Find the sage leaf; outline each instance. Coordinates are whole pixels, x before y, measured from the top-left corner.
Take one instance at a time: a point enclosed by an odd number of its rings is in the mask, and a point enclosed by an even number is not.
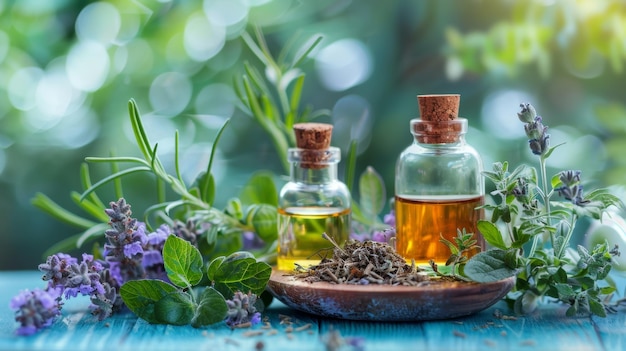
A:
[[[219,258],[213,260],[207,270],[208,279],[213,282],[215,288],[225,296],[229,296],[236,291],[240,291],[246,293],[251,292],[259,296],[263,292],[271,274],[271,266],[264,262],[257,262],[252,254],[245,252],[236,252],[223,259]]]
[[[510,267],[505,263],[507,250],[493,249],[478,254],[472,257],[466,264],[464,270],[465,275],[474,281],[482,283],[494,282],[513,276],[517,274],[517,270]]]
[[[203,291],[199,297],[198,305],[191,321],[192,326],[196,328],[216,323],[222,321],[227,317],[228,307],[223,296],[218,291],[211,287],[208,287]]]
[[[181,291],[176,291],[163,297],[154,304],[154,316],[160,323],[176,325],[188,325],[191,321],[194,315],[194,305],[189,294]]]
[[[384,184],[381,176],[371,167],[367,167],[359,179],[359,185],[360,203],[361,207],[366,214],[372,216],[376,216],[381,212],[385,205],[386,199]]]
[[[508,248],[498,227],[490,221],[480,220],[477,224],[478,229],[486,241],[491,245],[499,249],[505,250]]]
[[[184,288],[193,286],[199,283],[203,275],[202,269],[203,263],[202,257],[197,248],[187,241],[174,235],[170,235],[165,242],[163,249],[163,256],[164,264],[168,277],[173,284]]]
[[[174,286],[160,280],[131,280],[122,285],[120,292],[122,299],[128,308],[139,317],[150,323],[156,324],[161,323],[155,314],[155,304],[164,297],[179,290]]]

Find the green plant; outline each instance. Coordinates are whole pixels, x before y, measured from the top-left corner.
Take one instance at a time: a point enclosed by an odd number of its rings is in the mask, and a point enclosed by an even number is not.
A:
[[[251,254],[243,252],[233,253],[227,257],[221,256],[212,260],[206,269],[207,285],[196,292],[203,281],[204,274],[203,270],[204,266],[200,252],[188,242],[175,236],[169,236],[163,248],[163,261],[170,283],[157,279],[133,280],[126,282],[120,289],[121,297],[130,310],[150,323],[184,325],[190,324],[195,327],[199,327],[223,321],[228,315],[229,309],[225,298],[233,298],[237,292],[245,291],[259,296],[264,290],[271,273],[271,268],[268,264],[256,261]]]
[[[523,104],[518,117],[524,123],[531,151],[539,157],[539,170],[523,164],[510,172],[508,162],[495,163],[492,170],[483,173],[497,188],[492,192],[497,204],[484,206],[491,211],[491,219],[478,222],[478,228],[487,242],[494,247],[473,257],[466,263],[463,274],[474,281],[489,282],[517,275],[515,288],[508,298],[517,312],[526,313],[532,312],[541,298],[550,297],[570,305],[567,315],[590,313],[601,316],[607,314],[603,305],[604,298],[615,290],[606,280],[611,268],[612,256],[619,254],[617,247],[611,248],[606,242],[589,249],[579,245],[575,251],[569,247],[577,221],[584,216],[600,220],[603,213],[611,206],[624,207],[622,201],[605,189],[600,189],[584,194],[580,171],[563,171],[548,179],[546,173],[546,160],[559,145],[550,148],[548,129],[530,104]],[[552,201],[556,194],[568,201]]]

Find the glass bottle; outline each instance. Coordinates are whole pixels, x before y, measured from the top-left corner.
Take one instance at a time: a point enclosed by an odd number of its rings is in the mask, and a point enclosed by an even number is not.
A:
[[[297,264],[305,268],[319,263],[322,258],[332,256],[334,245],[329,241],[321,234],[325,233],[340,246],[344,245],[350,235],[351,196],[347,186],[337,178],[337,166],[340,160],[340,149],[330,146],[330,139],[332,131],[332,125],[320,123],[301,123],[294,126],[298,148],[289,148],[287,157],[291,165],[289,182],[284,185],[279,194],[278,217],[278,245],[277,268],[281,270],[293,270]]]
[[[468,233],[473,233],[479,247],[484,250],[485,243],[476,226],[478,220],[483,218],[485,211],[476,208],[484,204],[484,183],[481,173],[483,168],[481,158],[473,147],[467,144],[465,137],[468,125],[466,119],[458,117],[459,95],[419,95],[418,100],[421,118],[411,119],[410,126],[415,141],[400,154],[396,167],[395,188],[396,232],[396,251],[408,261],[415,260],[415,264],[426,265],[431,259],[439,265],[444,265],[451,253],[448,247],[440,241],[441,237],[453,242],[458,230],[464,230]],[[478,253],[480,249],[469,251],[468,256]]]

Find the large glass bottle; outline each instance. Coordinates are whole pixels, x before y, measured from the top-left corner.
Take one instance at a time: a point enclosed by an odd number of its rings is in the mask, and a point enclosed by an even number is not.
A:
[[[476,150],[466,143],[467,119],[458,118],[459,95],[419,95],[418,100],[421,118],[411,120],[410,124],[414,142],[400,154],[396,167],[395,188],[396,232],[396,250],[408,261],[415,260],[416,264],[426,265],[432,258],[438,265],[444,265],[451,253],[448,247],[439,241],[442,236],[453,243],[458,231],[464,229],[468,233],[473,233],[478,245],[481,249],[485,249],[485,243],[476,226],[478,220],[483,218],[483,210],[476,208],[484,204],[484,183],[481,173],[483,168],[481,159]],[[477,249],[467,255],[472,256],[481,250]]]
[[[319,263],[322,258],[332,256],[334,245],[329,241],[321,234],[325,233],[340,246],[344,245],[350,235],[351,196],[347,186],[337,178],[337,166],[340,160],[340,149],[330,146],[330,139],[332,131],[332,125],[320,123],[301,123],[294,126],[298,148],[289,148],[287,157],[291,165],[290,180],[280,190],[278,212],[278,245],[277,268],[281,270],[293,270],[297,264],[305,268]]]

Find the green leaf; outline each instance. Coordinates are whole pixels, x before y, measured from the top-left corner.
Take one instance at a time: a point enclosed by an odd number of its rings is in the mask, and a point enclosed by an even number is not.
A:
[[[99,203],[95,203],[90,199],[97,198],[93,192],[88,200],[86,199],[80,202],[80,195],[78,192],[72,191],[70,195],[75,204],[81,208],[92,216],[100,221],[105,223],[109,221],[109,217],[105,214],[105,207],[100,205]]]
[[[465,265],[465,275],[474,281],[484,283],[497,281],[516,275],[518,271],[509,267],[505,262],[507,251],[497,249],[493,249],[478,254],[472,257]]]
[[[440,234],[440,238],[439,241],[447,246],[451,252],[451,256],[455,256],[459,254],[459,250],[455,244],[444,238],[443,234]],[[447,262],[446,265],[448,265]]]
[[[208,204],[212,204],[215,196],[215,181],[213,175],[210,173],[203,173],[198,176],[197,182],[199,187],[200,192],[200,196],[203,201]]]
[[[165,243],[163,249],[163,256],[164,264],[168,277],[172,283],[180,287],[187,288],[195,285],[199,283],[203,275],[202,269],[203,261],[200,252],[192,244],[185,240],[174,235],[169,235]]]
[[[230,292],[230,295],[238,290],[246,293],[251,292],[258,295],[264,290],[271,274],[271,266],[264,262],[257,262],[255,258],[249,252],[236,252],[221,260],[215,259],[210,265],[207,271],[208,278],[213,282],[216,289],[226,296],[225,292]]]
[[[265,171],[255,173],[245,185],[240,193],[239,198],[244,205],[261,204],[268,204],[274,206],[278,206],[278,194],[272,173]]]
[[[86,229],[91,228],[98,223],[78,216],[68,211],[56,203],[51,199],[42,193],[36,193],[35,197],[31,201],[32,205],[58,220],[62,222],[79,228]]]
[[[347,186],[350,192],[352,193],[355,174],[358,144],[357,140],[353,139],[350,144],[346,165],[345,176]]]
[[[497,248],[504,250],[508,249],[508,247],[504,241],[503,237],[500,231],[496,225],[488,221],[480,220],[477,224],[477,228],[488,243]]]
[[[227,119],[217,132],[215,139],[212,144],[209,160],[205,173],[211,175],[212,166],[219,141],[225,129],[229,123],[231,119]],[[210,184],[206,184],[200,186],[202,198],[208,204],[212,205],[213,201],[214,193],[214,183],[212,190]],[[213,180],[212,176],[205,180],[205,182],[209,182]],[[213,193],[202,193],[203,189],[208,192],[210,189]]]
[[[189,294],[181,291],[177,291],[166,295],[159,300],[154,305],[154,316],[160,323],[176,325],[188,325],[194,316],[194,305]]]
[[[361,176],[359,180],[359,188],[360,200],[359,202],[363,211],[370,216],[376,216],[381,212],[385,205],[386,199],[384,183],[382,178],[372,167],[368,166],[364,173]]]
[[[317,34],[311,38],[298,50],[291,66],[292,68],[298,66],[324,38],[323,35]]]
[[[192,326],[197,328],[203,326],[210,325],[222,321],[227,317],[228,307],[223,296],[216,290],[211,287],[207,287],[200,295],[197,308],[191,322]]]
[[[155,311],[155,304],[164,297],[178,291],[176,287],[160,280],[131,280],[122,285],[120,292],[122,299],[128,308],[139,317],[151,323],[162,323],[156,316]]]
[[[277,207],[265,204],[256,204],[249,207],[247,218],[247,223],[253,227],[256,233],[264,242],[268,243],[272,242],[278,238]]]
[[[602,303],[598,301],[594,298],[589,297],[588,300],[590,309],[592,313],[596,315],[601,317],[605,317],[607,316],[606,311]]]
[[[88,229],[81,234],[76,243],[76,248],[80,248],[84,243],[99,237],[104,237],[104,233],[109,227],[108,223],[99,223]]]
[[[145,160],[150,160],[150,153],[151,147],[141,120],[141,115],[139,111],[136,103],[134,99],[130,99],[128,104],[129,114],[131,122],[137,145],[144,156]]]
[[[91,187],[83,192],[80,198],[80,201],[84,200],[86,197],[103,185],[109,182],[122,177],[126,175],[138,172],[150,172],[153,170],[149,167],[144,166],[135,167],[126,169],[115,173],[108,176],[102,179],[96,183]]]

